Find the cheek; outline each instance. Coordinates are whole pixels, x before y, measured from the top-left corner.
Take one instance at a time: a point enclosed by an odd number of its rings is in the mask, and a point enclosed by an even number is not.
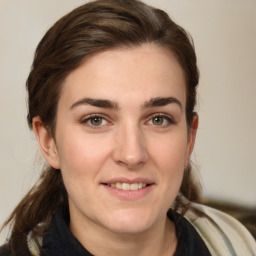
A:
[[[80,139],[77,138],[77,136],[70,136],[68,139],[62,140],[59,146],[58,150],[60,162],[60,167],[64,183],[70,199],[74,204],[78,205],[80,201],[86,203],[90,202],[89,192],[94,193],[95,184],[98,182],[97,176],[100,171],[104,161],[104,157],[106,154],[104,147],[99,147],[95,146],[95,143],[82,139],[78,136]]]
[[[186,137],[183,132],[183,134],[172,134],[161,139],[157,139],[156,141],[152,141],[150,148],[151,150],[151,154],[154,155],[154,158],[157,164],[162,166],[163,167],[159,169],[173,170],[174,172],[177,171],[179,172],[180,169],[184,169],[186,163],[187,149],[187,141]]]
[[[184,170],[186,163],[187,142],[186,137],[184,133],[177,136],[171,135],[162,140],[158,140],[158,143],[152,144],[151,151],[152,158],[160,173],[161,179],[161,183],[164,184],[163,189],[166,191],[167,199],[175,200],[174,199],[179,190],[183,177]]]
[[[85,189],[90,187],[97,183],[98,179],[98,175],[104,166],[108,158],[110,150],[110,142],[103,138],[99,136],[86,135],[83,131],[79,130],[75,130],[73,126],[72,129],[59,131],[59,144],[57,144],[57,148],[59,157],[60,167],[65,185],[68,190],[75,190],[73,189],[81,190],[83,194]]]
[[[106,147],[101,146],[97,146],[97,143],[91,142],[91,144],[89,140],[84,140],[73,138],[75,139],[70,138],[69,140],[65,140],[60,146],[58,150],[59,154],[60,162],[60,166],[62,171],[74,173],[72,174],[77,175],[82,175],[86,173],[88,174],[93,172],[102,161],[107,153]]]

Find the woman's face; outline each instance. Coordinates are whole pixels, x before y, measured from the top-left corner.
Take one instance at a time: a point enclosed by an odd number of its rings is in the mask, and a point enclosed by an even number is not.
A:
[[[97,53],[85,59],[83,63],[67,77],[63,85],[57,110],[55,141],[52,141],[57,153],[54,161],[48,161],[53,167],[61,169],[65,186],[68,193],[71,221],[71,226],[81,225],[123,233],[136,233],[145,231],[165,220],[167,211],[177,196],[182,180],[184,167],[188,164],[194,141],[197,119],[192,123],[192,132],[188,133],[185,111],[186,94],[183,70],[172,53],[166,49],[150,44],[145,44],[139,47],[129,48],[118,48]]]

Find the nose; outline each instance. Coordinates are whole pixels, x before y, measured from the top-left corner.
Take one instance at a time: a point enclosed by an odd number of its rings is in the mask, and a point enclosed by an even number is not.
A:
[[[137,169],[144,165],[148,158],[148,154],[143,133],[139,127],[135,125],[131,125],[129,126],[127,125],[117,130],[118,131],[116,135],[115,146],[113,152],[113,157],[114,161],[120,165],[122,165],[131,170]]]

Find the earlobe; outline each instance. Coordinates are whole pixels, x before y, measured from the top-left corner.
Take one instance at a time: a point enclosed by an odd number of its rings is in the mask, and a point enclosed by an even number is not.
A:
[[[186,156],[185,167],[189,164],[190,158],[194,147],[196,135],[198,127],[198,116],[199,115],[195,114],[192,121],[191,126],[189,129],[188,136],[187,149]]]
[[[37,116],[33,118],[33,130],[37,139],[41,152],[45,159],[48,163],[50,165],[54,168],[56,169],[60,169],[59,163],[59,159],[55,141],[47,129],[44,125],[39,116]]]

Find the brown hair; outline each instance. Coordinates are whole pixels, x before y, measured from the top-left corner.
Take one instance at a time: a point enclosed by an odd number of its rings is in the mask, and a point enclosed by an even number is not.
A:
[[[28,123],[31,128],[33,118],[39,116],[54,138],[56,111],[62,83],[66,76],[73,70],[77,68],[87,55],[110,48],[125,46],[137,46],[144,43],[153,43],[159,46],[168,48],[175,54],[184,71],[187,85],[186,114],[188,129],[195,114],[194,109],[196,102],[196,88],[199,77],[192,39],[182,28],[172,21],[164,11],[156,9],[136,0],[99,0],[82,5],[63,17],[53,25],[45,35],[37,47],[31,71],[27,80],[26,85],[28,92]],[[26,241],[26,235],[30,231],[37,235],[42,235],[44,227],[48,225],[54,212],[62,202],[67,202],[67,197],[60,171],[48,166],[43,172],[38,182],[27,194],[14,210],[5,224],[13,222],[10,244],[13,249]],[[189,205],[183,199],[190,201],[198,201],[198,190],[191,177],[191,168],[189,165],[185,170],[181,188],[173,207],[185,211]],[[38,225],[45,222],[44,226]]]

